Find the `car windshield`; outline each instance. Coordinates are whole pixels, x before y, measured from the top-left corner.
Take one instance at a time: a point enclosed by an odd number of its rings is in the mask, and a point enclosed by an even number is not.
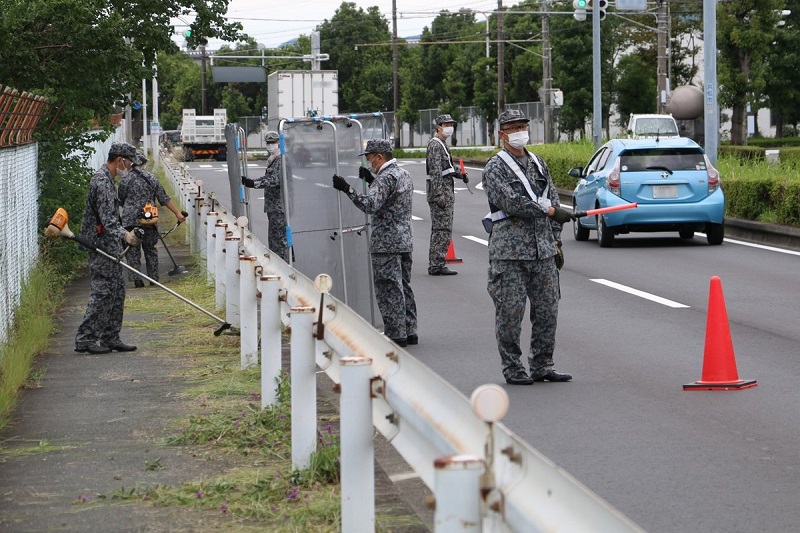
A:
[[[675,127],[675,122],[670,118],[641,118],[636,121],[636,129],[635,134],[644,135],[678,135],[678,132]]]
[[[702,151],[693,148],[677,149],[662,149],[632,150],[624,151],[620,156],[620,169],[624,172],[631,172],[657,170],[668,170],[672,171],[685,170],[706,170],[706,164]]]

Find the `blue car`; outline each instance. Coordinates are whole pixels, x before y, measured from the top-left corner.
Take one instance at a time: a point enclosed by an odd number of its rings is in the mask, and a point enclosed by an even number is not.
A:
[[[652,139],[614,139],[603,145],[593,156],[585,168],[575,167],[568,174],[580,180],[573,194],[573,208],[575,212],[637,203],[638,207],[592,216],[582,216],[573,222],[574,238],[578,241],[588,241],[591,229],[596,231],[600,247],[612,247],[616,235],[632,232],[654,232],[677,231],[681,239],[692,239],[695,232],[705,232],[709,245],[720,245],[724,237],[725,198],[721,188],[719,172],[712,166],[700,145],[687,137]]]

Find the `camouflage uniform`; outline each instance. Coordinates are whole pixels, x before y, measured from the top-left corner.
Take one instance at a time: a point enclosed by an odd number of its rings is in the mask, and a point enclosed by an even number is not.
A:
[[[284,261],[289,262],[289,254],[286,231],[287,224],[281,192],[282,170],[282,162],[280,154],[271,154],[267,160],[267,167],[264,177],[253,180],[255,189],[264,189],[264,210],[268,218],[268,248],[278,254]]]
[[[426,193],[431,215],[431,233],[429,253],[429,273],[433,273],[442,269],[445,265],[445,258],[452,236],[455,194],[454,189],[454,177],[452,173],[442,174],[455,167],[451,155],[445,145],[435,138],[431,138],[427,146],[426,166],[429,177],[426,181]]]
[[[122,343],[119,334],[122,326],[125,294],[125,284],[120,264],[112,261],[96,252],[90,251],[88,264],[90,277],[91,291],[84,318],[77,331],[75,341],[76,350],[80,351],[98,342],[103,346],[114,346]],[[108,167],[104,165],[94,175],[89,185],[86,204],[79,234],[83,240],[93,243],[99,248],[111,255],[119,257],[123,250],[123,239],[126,232],[121,223],[116,187]],[[129,147],[135,154],[135,148]]]
[[[345,193],[359,209],[371,215],[371,237],[370,248],[376,299],[383,319],[385,335],[391,339],[404,341],[408,337],[417,335],[417,314],[414,294],[410,284],[412,265],[413,235],[412,222],[412,206],[413,184],[409,173],[397,165],[394,158],[383,165],[366,194],[359,193],[352,187]],[[380,151],[391,152],[389,141],[368,141],[367,149],[379,142]]]
[[[483,172],[483,183],[492,211],[502,210],[508,217],[494,223],[489,241],[488,291],[495,304],[496,333],[503,374],[507,379],[522,370],[520,341],[521,327],[526,305],[526,298],[530,300],[532,330],[529,356],[530,374],[534,379],[552,371],[559,300],[560,296],[559,276],[555,261],[556,241],[560,241],[561,225],[549,218],[546,210],[531,198],[517,175],[497,154],[488,161]],[[558,195],[546,165],[538,158],[542,173],[534,161],[535,156],[526,150],[527,160],[524,172],[535,194],[542,194],[548,185],[548,199],[554,207],[559,205]]]
[[[120,182],[118,193],[119,200],[122,206],[122,223],[125,228],[139,226],[139,216],[145,204],[157,202],[163,207],[171,200],[156,176],[144,169],[135,166]],[[158,253],[156,247],[159,237],[157,224],[140,226],[144,231],[141,246],[131,246],[126,255],[127,263],[138,271],[141,267],[141,252],[144,252],[147,276],[157,281],[159,280],[159,274]],[[129,271],[129,281],[141,280],[141,276]]]

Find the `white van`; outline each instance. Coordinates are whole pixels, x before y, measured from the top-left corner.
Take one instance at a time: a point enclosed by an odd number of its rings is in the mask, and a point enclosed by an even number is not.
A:
[[[677,123],[673,116],[668,114],[631,114],[627,128],[627,136],[634,139],[659,137],[660,138],[669,138],[680,137]]]

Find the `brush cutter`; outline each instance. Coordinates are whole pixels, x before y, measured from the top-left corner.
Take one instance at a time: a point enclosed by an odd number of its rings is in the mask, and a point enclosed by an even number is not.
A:
[[[44,232],[45,236],[50,237],[64,237],[74,241],[91,250],[96,252],[147,280],[152,284],[157,286],[191,306],[207,315],[217,321],[221,323],[220,327],[214,331],[214,336],[219,336],[223,331],[232,327],[232,325],[191,301],[153,279],[141,273],[137,270],[100,248],[75,235],[68,227],[68,215],[65,209],[59,207],[54,215],[48,219]]]
[[[174,268],[168,272],[168,275],[171,276],[188,273],[188,270],[183,266],[179,266],[174,259],[171,253],[164,240],[164,237],[168,235],[175,230],[182,223],[178,220],[173,228],[163,233],[158,233],[159,238],[174,266]],[[181,214],[185,217],[189,216],[188,212],[182,210]]]

